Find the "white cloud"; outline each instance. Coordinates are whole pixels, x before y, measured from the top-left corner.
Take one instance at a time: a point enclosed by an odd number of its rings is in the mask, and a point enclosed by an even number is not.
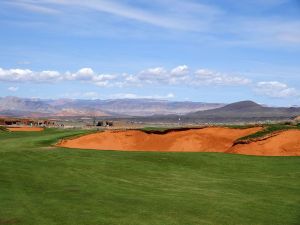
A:
[[[193,83],[195,84],[193,85],[202,85],[200,84],[209,85],[227,85],[231,86],[240,85],[247,85],[251,83],[252,81],[249,79],[244,77],[232,75],[230,75],[205,69],[200,69],[195,72],[196,78]]]
[[[17,87],[12,86],[8,88],[9,91],[14,92],[18,91],[19,88]]]
[[[140,81],[151,84],[156,83],[165,83],[168,79],[169,74],[168,74],[167,70],[166,70],[162,67],[158,67],[154,68],[151,68],[144,70],[139,73],[137,77],[139,80]]]
[[[181,76],[186,75],[189,73],[189,69],[188,66],[184,65],[182,65],[177,67],[176,67],[171,70],[171,75],[177,76]]]
[[[4,69],[0,68],[0,81],[11,83],[39,83],[76,82],[82,82],[95,85],[101,87],[116,87],[121,88],[126,86],[129,87],[142,87],[150,85],[176,86],[187,87],[216,86],[244,86],[253,87],[251,84],[251,80],[242,76],[218,72],[206,69],[199,69],[195,71],[191,71],[186,65],[181,65],[169,70],[162,67],[156,67],[143,70],[136,74],[129,74],[125,73],[121,74],[103,74],[94,72],[92,68],[83,68],[73,73],[69,72],[61,73],[57,71],[47,70],[39,72],[36,72],[29,69]],[[300,96],[300,91],[296,89],[278,81],[263,81],[255,84],[254,87],[255,92],[271,97],[279,98]],[[174,97],[173,93],[163,96],[158,95],[150,96],[139,96],[129,93],[122,93],[114,97],[123,98],[150,98],[165,99]],[[79,95],[88,98],[98,98],[98,93],[94,92],[86,92]],[[12,86],[7,89],[10,91],[17,91],[19,87]]]
[[[74,81],[90,83],[100,87],[109,87],[113,86],[117,87],[132,86],[137,86],[141,87],[147,85],[170,85],[191,86],[214,85],[226,85],[230,86],[235,85],[246,85],[252,82],[250,80],[240,76],[229,75],[204,69],[200,69],[194,72],[191,72],[187,65],[181,65],[169,70],[162,67],[158,67],[146,69],[136,74],[103,74],[94,72],[92,68],[83,68],[73,73],[69,72],[63,73],[56,71],[47,71],[35,72],[28,69],[11,69],[5,70],[0,67],[0,80],[8,82],[22,82],[43,83],[47,83],[63,81]]]
[[[63,79],[62,75],[59,72],[55,71],[48,71],[34,72],[28,69],[13,69],[5,70],[1,68],[0,69],[0,79],[1,81],[20,82],[43,82],[58,81]]]
[[[98,86],[105,87],[103,86],[107,86],[111,83],[108,82],[117,78],[113,75],[107,74],[97,74],[90,68],[83,68],[81,69],[75,73],[72,74],[68,73],[66,77],[66,78],[70,80],[83,81],[90,82]]]
[[[165,68],[161,67],[150,68],[142,71],[136,76],[134,76],[130,75],[130,80],[133,80],[136,85],[137,83],[144,84],[159,84],[172,85],[185,84],[186,82],[189,78],[189,69],[186,65],[182,65],[174,68],[169,71]]]
[[[92,80],[95,76],[95,75],[94,71],[90,68],[83,68],[81,69],[75,73],[71,74],[68,74],[67,79],[74,80]]]
[[[300,96],[300,92],[294,88],[288,86],[287,84],[276,81],[271,81],[267,82],[263,81],[265,82],[258,82],[255,89],[258,93],[271,97],[278,98],[282,98],[291,97]]]
[[[170,99],[175,97],[176,96],[172,93],[169,93],[165,95],[139,95],[131,93],[118,93],[113,95],[109,97],[115,99],[162,99],[160,100],[166,99]]]
[[[114,80],[116,77],[115,75],[105,74],[97,74],[90,68],[83,68],[78,71],[74,73],[67,72],[65,73],[61,73],[57,71],[47,71],[35,72],[31,70],[27,69],[9,69],[7,70],[0,68],[0,81],[13,82],[23,82],[44,83],[64,81],[76,81],[89,82],[94,84],[98,86],[106,86],[110,85],[110,81]]]
[[[111,80],[112,81],[116,79],[116,76],[115,75],[105,74],[102,74],[95,76],[92,81],[95,85],[103,87],[103,86],[107,86],[111,84]]]

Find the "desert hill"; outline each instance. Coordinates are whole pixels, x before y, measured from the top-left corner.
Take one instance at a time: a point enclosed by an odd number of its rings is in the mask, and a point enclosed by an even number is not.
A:
[[[184,122],[195,123],[221,123],[244,122],[252,122],[273,121],[277,121],[290,120],[294,118],[300,114],[300,107],[269,107],[262,105],[256,103],[252,101],[242,101],[240,102],[232,103],[219,108],[196,112],[188,113],[182,116],[174,115],[162,116],[164,115],[156,115],[149,118],[143,118],[140,120],[147,121]]]
[[[228,122],[235,121],[254,121],[277,120],[283,120],[290,119],[300,114],[300,108],[292,107],[267,107],[256,103],[252,101],[240,101],[242,102],[233,103],[217,109],[207,110],[206,111],[190,113],[185,116],[185,119],[204,121]]]

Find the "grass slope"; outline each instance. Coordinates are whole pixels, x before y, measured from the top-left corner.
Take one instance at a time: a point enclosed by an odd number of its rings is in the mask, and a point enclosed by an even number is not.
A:
[[[128,152],[77,150],[48,147],[60,138],[73,135],[80,135],[84,131],[68,130],[55,130],[49,129],[42,132],[0,132],[0,224],[44,225],[72,225],[115,224],[146,225],[237,224],[264,224],[268,225],[285,224],[299,224],[300,218],[300,157],[259,157],[210,153],[182,153]]]
[[[2,126],[0,126],[0,132],[7,132],[8,130],[6,127]]]
[[[264,129],[253,134],[240,138],[236,141],[237,143],[241,141],[252,141],[258,139],[263,138],[274,133],[282,131],[289,130],[293,129],[300,130],[300,124],[295,125],[277,124],[266,124],[265,126],[264,124]]]

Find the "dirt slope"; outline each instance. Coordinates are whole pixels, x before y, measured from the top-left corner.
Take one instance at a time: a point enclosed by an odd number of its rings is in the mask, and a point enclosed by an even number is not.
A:
[[[300,156],[300,130],[287,130],[289,131],[284,131],[277,134],[277,135],[264,140],[248,143],[250,144],[239,144],[234,146],[227,151],[228,153],[232,153],[252,155],[273,156]]]
[[[230,148],[235,140],[239,138],[256,132],[262,129],[259,127],[244,129],[233,129],[221,127],[209,127],[209,128],[185,130],[183,131],[172,131],[165,134],[148,134],[142,131],[137,130],[117,131],[107,131],[83,136],[75,139],[65,140],[58,144],[59,146],[71,148],[93,149],[102,150],[141,151],[159,151],[190,152],[224,152]]]

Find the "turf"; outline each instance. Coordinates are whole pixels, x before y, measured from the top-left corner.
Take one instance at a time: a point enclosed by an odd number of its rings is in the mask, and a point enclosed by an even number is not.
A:
[[[2,126],[0,126],[0,132],[7,132],[8,130],[6,127]]]
[[[253,140],[266,137],[267,136],[273,133],[281,131],[289,130],[293,129],[300,130],[300,124],[295,125],[279,124],[265,124],[263,130],[257,132],[244,137],[238,139],[237,142],[240,141],[244,141]]]
[[[176,127],[146,127],[139,129],[146,132],[163,132],[167,131],[171,129],[179,129]]]
[[[48,147],[62,137],[82,134],[85,131],[48,129],[43,132],[0,132],[0,224],[44,225],[89,225],[110,224],[149,225],[236,224],[297,225],[300,220],[300,157],[264,157],[233,155],[218,153],[186,153],[130,152],[79,150]]]

